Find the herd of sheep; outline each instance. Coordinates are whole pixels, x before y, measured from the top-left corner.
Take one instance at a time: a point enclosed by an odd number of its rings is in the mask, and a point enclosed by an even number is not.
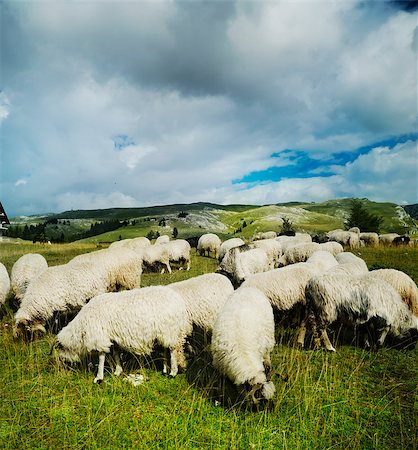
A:
[[[5,303],[9,290],[19,305],[15,314],[14,333],[16,337],[33,337],[35,333],[45,333],[47,326],[58,316],[69,311],[78,311],[77,315],[57,333],[54,348],[61,359],[74,362],[93,352],[99,355],[98,370],[94,381],[99,384],[103,379],[106,354],[112,353],[116,366],[114,373],[118,375],[123,371],[119,351],[148,356],[156,344],[164,348],[163,372],[175,377],[179,370],[187,370],[186,350],[194,328],[199,327],[211,341],[209,346],[214,368],[248,393],[246,398],[255,403],[272,398],[275,391],[270,355],[275,344],[275,319],[298,318],[298,346],[304,348],[307,332],[312,333],[315,345],[335,352],[326,329],[333,323],[354,326],[363,337],[365,347],[378,348],[383,344],[387,335],[414,345],[418,339],[418,289],[414,281],[403,272],[392,269],[369,270],[363,260],[348,251],[361,245],[387,244],[398,237],[361,232],[355,228],[348,231],[334,230],[314,242],[309,234],[302,233],[291,236],[277,236],[275,232],[260,233],[247,243],[237,237],[222,242],[216,234],[208,233],[200,237],[196,245],[198,253],[219,259],[218,271],[163,286],[140,287],[142,271],[148,269],[171,273],[173,268],[189,270],[191,247],[188,241],[160,236],[154,244],[144,237],[117,241],[105,249],[77,256],[66,264],[48,268],[45,258],[38,254],[26,254],[16,261],[10,275],[0,262],[0,304]]]

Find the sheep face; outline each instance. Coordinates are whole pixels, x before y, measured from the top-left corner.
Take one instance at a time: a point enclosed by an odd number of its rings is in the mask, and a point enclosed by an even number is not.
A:
[[[58,352],[59,359],[62,360],[73,363],[74,362],[78,362],[80,361],[80,357],[78,353],[71,349],[67,347],[64,347],[62,344],[58,343],[56,345]]]
[[[27,341],[33,340],[37,337],[46,333],[46,330],[43,322],[39,321],[32,321],[21,319],[16,321],[13,331],[13,334],[16,339],[21,339]]]

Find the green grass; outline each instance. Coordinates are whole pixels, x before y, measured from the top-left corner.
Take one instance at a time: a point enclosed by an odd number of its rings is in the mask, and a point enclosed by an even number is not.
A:
[[[272,355],[274,369],[289,376],[287,383],[276,377],[276,394],[271,409],[256,412],[237,407],[216,405],[212,398],[213,387],[217,382],[217,375],[210,367],[208,355],[203,353],[190,363],[189,370],[173,379],[164,378],[155,368],[159,363],[158,359],[132,360],[128,362],[128,371],[144,373],[147,382],[135,388],[122,377],[113,377],[109,365],[103,385],[93,385],[94,368],[87,366],[62,367],[49,353],[54,336],[48,334],[30,344],[13,340],[11,329],[14,314],[7,307],[0,325],[0,447],[6,449],[97,449],[147,448],[158,449],[373,449],[417,449],[417,402],[418,350],[404,352],[386,348],[376,353],[366,351],[344,343],[337,344],[337,354],[329,354],[322,351],[299,351],[293,347],[294,330],[277,329],[278,343]],[[20,255],[29,251],[43,252],[50,264],[67,262],[72,255],[95,249],[91,244],[69,244],[49,247],[18,244],[1,244],[0,258],[9,268]],[[418,249],[379,248],[359,250],[370,267],[378,265],[403,269],[418,282]],[[142,285],[165,284],[214,270],[217,264],[213,259],[199,256],[193,250],[191,272],[177,271],[172,274],[144,274]]]

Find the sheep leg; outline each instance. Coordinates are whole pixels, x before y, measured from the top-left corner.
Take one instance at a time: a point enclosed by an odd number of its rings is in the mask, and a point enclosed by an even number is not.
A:
[[[170,349],[170,368],[171,366],[170,375],[171,377],[175,377],[177,375],[178,371],[178,366],[177,362],[176,353],[175,349]]]
[[[326,350],[334,352],[336,351],[334,347],[332,345],[327,334],[327,332],[325,328],[324,327],[321,331],[321,338],[323,343],[324,343]]]
[[[103,381],[104,375],[104,366],[106,353],[102,352],[99,354],[99,361],[98,370],[95,380],[94,378],[94,383],[99,384]]]
[[[119,352],[113,346],[112,350],[112,354],[116,365],[114,373],[115,376],[119,376],[123,371],[120,358]]]

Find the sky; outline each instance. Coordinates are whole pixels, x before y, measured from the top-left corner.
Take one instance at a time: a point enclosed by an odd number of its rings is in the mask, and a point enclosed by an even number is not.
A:
[[[417,120],[417,6],[415,1],[351,0],[198,1],[194,0],[112,1],[6,1],[1,1],[0,156],[0,199],[9,217],[77,209],[147,206],[204,201],[225,204],[271,204],[292,201],[319,202],[335,198],[355,197],[403,204],[418,203]]]

